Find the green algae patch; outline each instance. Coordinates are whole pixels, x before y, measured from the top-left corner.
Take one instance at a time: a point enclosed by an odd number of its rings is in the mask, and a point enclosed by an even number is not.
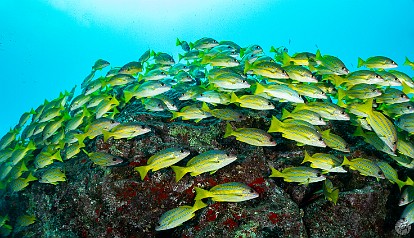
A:
[[[218,144],[216,140],[223,133],[221,128],[213,125],[205,126],[194,126],[190,124],[176,123],[169,126],[168,134],[172,137],[177,139],[181,139],[184,143],[188,144],[191,148],[200,152],[200,153],[206,151],[210,148],[215,148]]]

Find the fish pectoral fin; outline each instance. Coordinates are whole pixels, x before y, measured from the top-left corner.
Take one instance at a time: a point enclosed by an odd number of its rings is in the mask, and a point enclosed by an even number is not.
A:
[[[216,172],[218,171],[216,170],[212,171],[211,170],[210,175],[211,175],[215,173]]]
[[[197,176],[201,174],[200,172],[191,172],[190,175],[193,176]]]

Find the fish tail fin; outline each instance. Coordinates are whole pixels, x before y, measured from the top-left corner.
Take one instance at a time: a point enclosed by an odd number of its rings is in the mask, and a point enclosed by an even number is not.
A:
[[[171,110],[172,115],[173,115],[171,119],[172,120],[173,120],[181,116],[180,112],[172,111]]]
[[[206,112],[210,112],[210,107],[209,109],[208,105],[204,102],[203,101],[201,109]]]
[[[284,177],[283,173],[275,169],[274,167],[270,166],[272,172],[270,176],[268,177]]]
[[[282,115],[281,120],[283,120],[291,116],[291,111],[290,113],[287,109],[283,108],[282,111]]]
[[[274,116],[272,116],[271,124],[269,129],[268,132],[282,132],[282,125],[283,125],[281,121],[279,120]]]
[[[414,94],[414,89],[412,88],[404,82],[401,82],[402,84],[403,89],[402,90],[404,93],[408,95],[409,94]]]
[[[113,96],[110,101],[110,104],[117,105],[119,105],[119,102],[115,96]]]
[[[194,200],[201,200],[205,198],[212,197],[212,193],[207,190],[202,189],[197,187],[195,187],[196,197],[195,196]]]
[[[282,55],[282,66],[286,66],[291,65],[292,60],[291,56],[289,56],[287,52],[283,52]]]
[[[338,89],[337,93],[338,97],[338,104],[340,107],[344,107],[347,105],[341,100],[345,97],[346,93],[343,89],[339,88]]]
[[[232,127],[229,122],[228,124],[227,122],[226,127],[225,133],[223,137],[226,138],[232,135],[233,131]]]
[[[240,54],[239,54],[242,59],[245,53],[246,49],[246,48],[241,48],[240,50]]]
[[[407,183],[402,181],[398,179],[394,182],[396,182],[398,186],[400,191],[401,191],[402,187],[404,187],[406,184]]]
[[[243,73],[245,74],[249,71],[251,67],[251,63],[247,60],[246,59],[244,68]]]
[[[266,88],[261,84],[260,83],[256,83],[256,88],[254,92],[254,95],[256,95],[264,92]]]
[[[104,139],[104,143],[105,142],[111,137],[111,133],[110,132],[106,130],[102,130],[103,135]]]
[[[21,171],[29,171],[26,165],[25,164],[24,160],[23,159],[22,164],[20,168]]]
[[[62,162],[63,162],[63,160],[60,153],[60,150],[59,150],[54,154],[52,155],[52,159]]]
[[[86,104],[83,108],[83,112],[82,113],[83,117],[91,117],[91,115],[90,111],[87,109]]]
[[[194,47],[194,43],[190,42],[189,45],[190,49],[193,49]]]
[[[407,56],[405,56],[405,60],[403,65],[411,66],[410,65],[410,64],[414,63],[410,61]]]
[[[270,51],[270,52],[275,53],[277,53],[277,49],[273,46],[271,46]]]
[[[368,100],[364,103],[357,106],[355,107],[359,110],[369,115],[370,114],[372,114],[372,110],[373,100],[371,97],[370,99],[366,99]]]
[[[84,134],[75,134],[74,137],[78,139],[78,143],[81,144],[82,143],[83,145],[84,140],[87,136],[86,133],[82,133]]]
[[[182,58],[183,60],[184,55],[182,54],[178,54],[179,61],[181,61]]]
[[[357,68],[358,68],[362,67],[365,63],[365,62],[362,58],[358,57],[358,61]]]
[[[311,162],[312,158],[307,152],[305,149],[305,154],[304,159],[301,164],[305,163],[306,162]]]
[[[80,148],[84,148],[86,145],[82,142],[83,143],[78,143],[79,147]]]
[[[338,87],[345,82],[346,82],[348,81],[344,78],[338,75],[333,75],[333,79],[335,87]]]
[[[176,174],[176,178],[175,179],[177,183],[188,171],[186,167],[172,166],[171,167],[175,173]]]
[[[413,180],[409,177],[408,176],[406,182],[405,180],[405,185],[409,186],[413,186],[414,184]]]
[[[32,173],[29,173],[29,174],[25,180],[27,182],[39,180],[37,178],[32,175]]]
[[[346,165],[351,165],[351,163],[347,158],[345,155],[342,163],[341,166]]]
[[[366,136],[366,135],[363,130],[361,126],[359,125],[353,134],[353,136],[360,136],[365,138]]]
[[[28,143],[27,148],[29,150],[36,150],[36,148],[35,144],[32,140]]]
[[[207,206],[208,205],[200,200],[196,200],[193,206],[193,210],[196,211],[201,209]]]
[[[124,91],[124,99],[125,103],[128,103],[129,101],[133,96],[133,92],[129,91]]]
[[[231,96],[230,103],[234,103],[239,101],[239,99],[235,93],[233,92],[232,91]]]
[[[182,45],[181,44],[181,42],[178,37],[176,40],[176,46]]]
[[[148,172],[151,168],[148,166],[138,166],[140,167],[135,167],[134,170],[138,172],[139,172],[141,179],[141,181],[142,179],[143,181],[146,176]]]

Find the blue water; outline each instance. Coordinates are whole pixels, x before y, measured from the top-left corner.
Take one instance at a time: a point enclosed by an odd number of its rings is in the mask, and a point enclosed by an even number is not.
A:
[[[414,9],[414,0],[341,1],[249,0],[172,1],[94,0],[0,0],[0,94],[1,98],[0,129],[0,137],[17,124],[21,114],[43,103],[44,99],[53,100],[62,90],[70,90],[75,84],[79,85],[88,73],[96,59],[101,58],[109,61],[114,66],[121,66],[130,61],[136,60],[148,48],[173,54],[176,60],[181,49],[175,46],[175,41],[178,36],[181,40],[194,41],[205,36],[211,37],[217,40],[232,40],[242,46],[259,44],[268,52],[271,46],[286,46],[290,53],[305,51],[315,52],[318,46],[322,53],[338,56],[351,71],[356,70],[357,57],[365,58],[376,55],[383,55],[391,58],[401,65],[398,69],[413,76],[414,72],[408,67],[402,65],[406,56],[414,60],[414,26],[412,16]]]

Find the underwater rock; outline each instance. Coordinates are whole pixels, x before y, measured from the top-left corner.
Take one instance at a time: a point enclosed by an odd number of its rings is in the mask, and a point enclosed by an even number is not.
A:
[[[398,218],[398,214],[393,214],[389,211],[390,207],[389,203],[390,193],[389,186],[383,187],[376,183],[368,185],[361,189],[356,189],[340,193],[338,203],[334,205],[323,199],[318,199],[304,208],[305,214],[303,220],[308,233],[309,237],[401,237],[394,229],[394,225]],[[388,224],[388,220],[394,220],[394,224]],[[392,205],[394,211],[399,209]]]

